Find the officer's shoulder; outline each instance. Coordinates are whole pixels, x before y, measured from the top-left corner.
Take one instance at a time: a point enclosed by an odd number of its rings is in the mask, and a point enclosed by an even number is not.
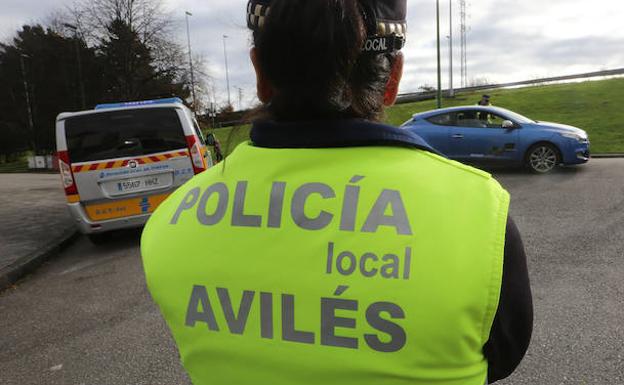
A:
[[[503,201],[509,201],[509,194],[503,186],[489,173],[478,169],[424,150],[416,150],[421,160],[421,164],[425,164],[430,173],[439,177],[434,179],[441,183],[450,184],[455,186],[459,186],[475,188],[485,193],[486,191],[495,196],[499,197]],[[453,191],[462,195],[463,188],[458,189],[446,189],[447,192]]]
[[[443,168],[448,170],[452,170],[458,173],[477,177],[486,180],[493,179],[491,174],[487,172],[478,169],[444,157],[436,154],[429,151],[421,150],[415,150],[418,154],[424,157],[430,165],[432,167],[436,167]]]

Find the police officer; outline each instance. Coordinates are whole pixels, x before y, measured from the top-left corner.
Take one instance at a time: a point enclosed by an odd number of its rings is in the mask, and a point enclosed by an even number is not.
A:
[[[489,113],[485,112],[480,112],[476,115],[478,116],[479,120],[483,121],[487,124],[491,124],[491,117]],[[478,106],[492,106],[491,102],[490,101],[490,95],[484,94],[481,99],[477,103]]]
[[[490,95],[484,94],[481,99],[477,103],[477,105],[482,106],[491,106]]]
[[[256,71],[258,96],[262,104],[254,119],[250,141],[239,145],[226,161],[189,181],[166,200],[150,218],[142,236],[142,252],[148,288],[172,331],[182,362],[194,384],[454,384],[479,385],[508,376],[522,359],[530,339],[532,320],[531,297],[524,253],[518,231],[508,216],[509,195],[489,174],[443,158],[412,133],[379,123],[384,106],[392,105],[397,95],[404,60],[400,51],[406,39],[406,0],[250,0],[246,19],[253,32],[251,59]]]

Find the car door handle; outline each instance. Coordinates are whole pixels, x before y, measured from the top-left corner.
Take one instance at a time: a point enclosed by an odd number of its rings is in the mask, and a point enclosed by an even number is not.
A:
[[[464,138],[464,135],[462,134],[455,134],[451,136],[453,137],[452,138],[460,139]]]

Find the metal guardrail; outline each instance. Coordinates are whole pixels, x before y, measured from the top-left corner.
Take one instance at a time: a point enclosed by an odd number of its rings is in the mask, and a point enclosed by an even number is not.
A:
[[[494,89],[506,88],[527,85],[531,85],[561,81],[610,76],[619,75],[624,75],[624,68],[618,69],[599,71],[580,74],[561,76],[522,81],[508,83],[494,84],[479,86],[467,87],[455,89],[455,93],[462,93]],[[424,92],[400,94],[397,98],[397,104],[401,104],[434,99],[436,98],[436,90]],[[448,89],[442,91],[448,93]]]
[[[610,76],[624,75],[624,67],[619,69],[607,70],[571,75],[544,78],[506,83],[467,87],[454,89],[454,93],[464,93],[487,90],[515,87],[527,85],[532,85],[562,81],[571,80]],[[436,98],[436,90],[432,91],[400,94],[397,98],[396,104],[402,104],[427,100],[431,100]],[[232,126],[245,124],[244,120],[231,120],[229,121],[217,122],[216,129]],[[448,94],[448,88],[442,92]],[[241,116],[248,111],[241,111]]]

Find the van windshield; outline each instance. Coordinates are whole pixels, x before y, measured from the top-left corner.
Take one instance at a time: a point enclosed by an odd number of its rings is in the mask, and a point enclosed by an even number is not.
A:
[[[177,112],[170,108],[150,108],[148,109],[132,109],[99,113],[68,118],[65,122],[65,128],[69,157],[73,163],[125,157],[133,157],[179,149],[187,147],[185,136]]]

